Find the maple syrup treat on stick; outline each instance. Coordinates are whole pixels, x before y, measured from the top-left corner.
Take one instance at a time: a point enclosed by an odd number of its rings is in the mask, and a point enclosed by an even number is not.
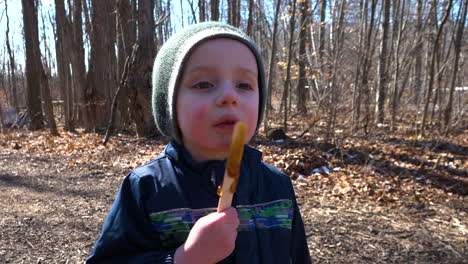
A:
[[[240,167],[244,149],[245,140],[247,132],[247,127],[246,123],[242,121],[238,121],[235,125],[227,159],[225,174],[221,188],[219,192],[220,197],[217,211],[220,212],[231,206],[233,195],[236,190],[240,172]]]

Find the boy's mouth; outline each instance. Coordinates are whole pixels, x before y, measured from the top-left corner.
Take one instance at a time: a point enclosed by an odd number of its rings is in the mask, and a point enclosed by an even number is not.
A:
[[[233,128],[235,124],[238,120],[234,118],[222,118],[222,119],[216,122],[215,122],[214,126],[218,128]]]

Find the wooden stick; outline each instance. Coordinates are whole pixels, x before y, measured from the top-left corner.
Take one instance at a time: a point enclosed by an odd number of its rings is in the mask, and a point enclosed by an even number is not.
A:
[[[240,172],[240,167],[244,149],[245,140],[247,132],[247,126],[245,122],[240,121],[235,124],[233,134],[232,141],[230,145],[223,182],[221,189],[219,202],[217,211],[220,212],[230,207],[232,203],[233,195],[236,190]]]

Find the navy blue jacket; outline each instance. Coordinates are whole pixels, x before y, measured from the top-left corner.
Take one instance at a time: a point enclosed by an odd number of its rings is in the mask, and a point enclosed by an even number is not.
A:
[[[171,142],[166,148],[163,155],[143,166],[136,169],[125,178],[103,226],[102,232],[86,263],[173,263],[174,252],[187,238],[190,230],[198,219],[216,210],[218,202],[217,188],[221,183],[224,175],[225,161],[209,161],[198,163],[193,161],[185,148],[175,142]],[[242,162],[238,187],[233,199],[233,206],[237,209],[240,221],[235,249],[231,255],[218,263],[273,264],[306,264],[311,262],[303,224],[289,177],[261,160],[261,152],[246,146]]]

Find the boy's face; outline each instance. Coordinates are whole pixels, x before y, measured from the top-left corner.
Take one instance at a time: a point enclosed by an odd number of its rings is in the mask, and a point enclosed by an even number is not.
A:
[[[181,131],[183,143],[195,160],[224,159],[228,152],[235,122],[242,120],[248,125],[247,142],[255,132],[257,123],[259,103],[258,70],[255,57],[248,47],[238,41],[226,38],[220,38],[204,42],[193,51],[186,64],[177,97],[177,121]]]

